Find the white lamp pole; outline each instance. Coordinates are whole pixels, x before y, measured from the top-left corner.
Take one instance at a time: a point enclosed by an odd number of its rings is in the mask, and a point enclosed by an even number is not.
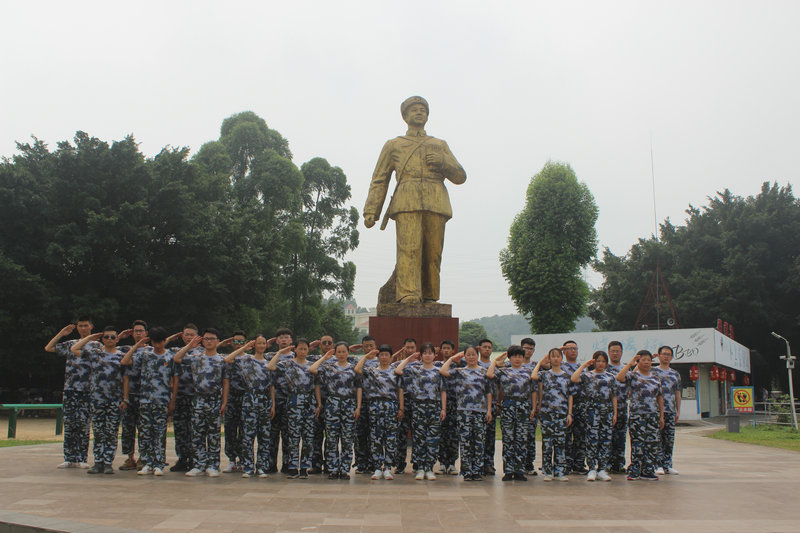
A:
[[[794,403],[794,394],[793,387],[792,370],[796,364],[794,362],[796,357],[792,356],[789,341],[785,338],[775,332],[771,332],[773,337],[783,340],[786,344],[787,354],[780,358],[786,360],[786,362],[789,386],[789,391],[793,421],[793,426],[796,431],[798,429],[797,416]]]

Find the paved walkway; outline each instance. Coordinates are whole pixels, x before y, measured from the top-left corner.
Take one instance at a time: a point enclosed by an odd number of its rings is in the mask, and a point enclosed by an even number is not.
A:
[[[480,483],[466,483],[456,476],[441,476],[434,482],[416,482],[408,473],[391,481],[372,481],[363,475],[349,481],[331,481],[321,478],[289,481],[280,476],[245,480],[234,474],[224,474],[219,478],[189,478],[169,473],[163,478],[137,477],[134,472],[118,472],[113,476],[88,476],[83,470],[59,470],[54,467],[62,460],[60,443],[0,449],[0,532],[8,531],[1,522],[24,522],[54,529],[87,532],[131,530],[214,532],[376,532],[385,533],[442,531],[475,532],[549,531],[636,532],[800,532],[800,506],[797,502],[800,485],[800,453],[704,438],[707,427],[684,427],[677,430],[676,463],[680,476],[667,476],[656,482],[629,482],[617,475],[611,483],[587,483],[583,477],[573,477],[569,483],[543,483],[539,476],[526,483],[502,483],[499,476]]]

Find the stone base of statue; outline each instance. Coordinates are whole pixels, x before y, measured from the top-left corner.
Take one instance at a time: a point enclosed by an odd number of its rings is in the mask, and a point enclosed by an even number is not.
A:
[[[379,303],[377,306],[377,317],[383,317],[423,318],[450,318],[452,315],[452,305],[435,302],[410,304],[398,303]]]
[[[388,316],[378,316],[369,318],[369,334],[375,338],[378,344],[389,344],[395,352],[402,346],[405,338],[416,338],[418,349],[424,342],[431,342],[438,347],[442,341],[449,340],[455,343],[458,348],[459,319],[452,317]]]

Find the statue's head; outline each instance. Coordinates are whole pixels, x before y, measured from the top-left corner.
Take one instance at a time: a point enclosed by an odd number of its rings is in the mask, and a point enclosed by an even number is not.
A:
[[[401,105],[401,113],[404,121],[410,125],[424,126],[427,121],[429,113],[429,105],[426,99],[419,96],[412,96],[404,101]],[[422,111],[424,111],[424,117],[422,117]]]

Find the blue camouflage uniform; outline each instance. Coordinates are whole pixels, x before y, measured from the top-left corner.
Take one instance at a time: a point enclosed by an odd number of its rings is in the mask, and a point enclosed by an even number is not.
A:
[[[562,370],[560,373],[555,373],[551,370],[539,370],[539,380],[542,390],[541,419],[542,441],[542,470],[545,476],[562,476],[568,474],[570,469],[566,456],[566,445],[567,433],[566,420],[569,412],[568,397],[572,394],[574,387],[570,380],[571,374]]]
[[[138,433],[139,447],[141,457],[141,438],[139,408],[140,391],[139,390],[139,374],[131,365],[124,368],[124,375],[128,377],[129,388],[128,391],[128,403],[125,410],[122,414],[121,421],[122,430],[121,435],[121,446],[123,455],[130,455],[134,454]],[[130,345],[121,347],[124,353],[132,347]],[[136,351],[149,349],[149,347],[142,347]]]
[[[517,369],[510,367],[495,367],[495,380],[503,394],[502,403],[500,410],[500,424],[502,433],[504,473],[517,474],[524,474],[527,455],[526,445],[529,434],[529,425],[532,408],[531,396],[533,392],[533,383],[530,378],[531,370],[523,366]]]
[[[270,447],[272,398],[270,392],[274,385],[274,373],[268,370],[269,359],[259,359],[249,353],[236,358],[233,364],[239,367],[237,371],[242,376],[246,390],[243,396],[242,405],[242,413],[243,429],[241,457],[243,470],[246,474],[267,473],[270,469]],[[257,458],[254,450],[256,438],[258,442]]]
[[[492,407],[492,421],[488,422],[484,421],[485,425],[484,442],[484,459],[483,463],[485,468],[494,466],[496,435],[496,430],[498,422],[500,406],[499,391],[496,380],[489,379],[490,386],[494,401]],[[483,368],[488,369],[491,363],[485,363],[479,360],[477,365]]]
[[[69,340],[55,345],[55,354],[66,359],[65,377],[62,401],[63,405],[64,436],[63,447],[64,461],[71,463],[87,463],[91,420],[90,408],[91,404],[90,394],[91,386],[92,364],[89,358],[73,354],[70,349],[78,340]]]
[[[174,441],[175,451],[179,461],[191,466],[194,462],[194,456],[192,440],[192,422],[193,400],[195,392],[191,366],[186,360],[179,363],[174,363],[173,372],[178,384],[172,420],[174,435]],[[202,349],[196,348],[189,351],[189,354],[202,354]],[[173,355],[179,351],[179,347],[169,349]]]
[[[139,411],[140,425],[139,429],[140,455],[145,463],[153,468],[165,468],[165,442],[167,429],[168,411],[172,391],[171,387],[174,365],[172,352],[167,350],[161,355],[156,354],[152,347],[138,349],[133,355],[132,368],[139,377]]]
[[[575,393],[573,396],[573,421],[570,427],[566,428],[566,458],[569,469],[574,470],[582,470],[585,466],[586,459],[585,452],[585,446],[587,429],[588,425],[587,420],[587,407],[582,389],[575,386]],[[563,361],[561,367],[570,376],[582,365],[578,362],[572,363],[567,361]]]
[[[665,370],[659,367],[654,367],[651,372],[661,380],[664,408],[664,427],[659,431],[660,451],[656,466],[666,469],[673,467],[673,459],[672,461],[675,433],[675,420],[677,413],[677,398],[681,391],[681,378],[679,373],[674,369],[670,368]]]
[[[617,393],[617,384],[616,375],[605,371],[601,373],[590,371],[584,371],[581,375],[581,386],[583,390],[587,408],[586,459],[589,470],[604,471],[610,469],[611,459],[611,445],[613,426],[613,399]]]
[[[235,364],[227,364],[224,368],[225,376],[229,381],[229,390],[224,419],[224,432],[225,436],[224,449],[225,454],[231,463],[241,461],[243,454],[242,444],[243,434],[242,403],[246,388],[240,369],[240,366]]]
[[[458,413],[461,450],[462,474],[466,476],[479,476],[483,474],[484,448],[488,402],[487,395],[492,393],[492,386],[490,381],[486,376],[486,369],[482,367],[474,368],[463,367],[461,368],[450,368],[450,379],[456,392],[458,404]]]
[[[194,467],[202,471],[209,469],[219,470],[220,457],[220,413],[222,398],[224,359],[218,354],[211,356],[202,351],[198,353],[185,355],[182,362],[188,362],[192,370],[195,393],[193,400],[192,422],[194,461]]]
[[[413,444],[412,455],[415,459],[415,466],[418,470],[433,471],[438,455],[439,438],[441,427],[441,405],[442,377],[439,370],[442,364],[438,362],[431,368],[426,370],[421,363],[413,364],[407,364],[403,371],[403,382],[405,387],[413,387],[414,393],[414,408],[412,424],[413,435]]]
[[[371,460],[370,431],[371,412],[369,403],[370,399],[369,393],[366,389],[362,389],[362,400],[361,413],[359,418],[356,422],[355,430],[354,453],[354,458],[356,466],[359,471],[366,472],[376,469]],[[376,358],[366,360],[364,364],[364,369],[378,366],[380,361]],[[357,365],[358,360],[354,361]]]
[[[617,381],[617,420],[612,431],[610,468],[617,471],[621,471],[625,469],[626,460],[625,453],[626,444],[628,429],[628,393],[626,384],[621,382]],[[621,371],[624,366],[623,364],[615,365],[610,363],[607,367],[609,372],[615,376]]]
[[[396,472],[403,472],[407,466],[408,449],[408,441],[410,435],[412,450],[412,465],[415,465],[412,424],[413,419],[414,401],[414,390],[412,384],[406,384],[403,376],[400,376],[400,385],[404,395],[404,415],[399,421],[398,426],[397,439],[397,450],[395,458],[395,466]],[[396,368],[400,362],[391,363]]]
[[[658,403],[658,397],[662,396],[662,388],[660,379],[653,374],[645,376],[636,371],[629,371],[626,375],[626,381],[630,396],[630,417],[631,463],[628,469],[628,474],[631,478],[641,475],[653,477],[660,449],[659,436],[659,429],[660,415]]]
[[[123,369],[121,361],[124,354],[118,350],[108,353],[100,342],[92,341],[85,345],[82,351],[82,357],[86,357],[91,361],[92,369],[91,403],[92,421],[92,429],[94,436],[93,454],[95,462],[108,466],[112,464],[116,453],[120,420],[120,407],[123,391]]]
[[[330,473],[347,474],[351,467],[355,426],[355,411],[357,407],[357,389],[361,388],[361,380],[352,362],[347,362],[344,367],[335,362],[325,362],[319,368],[319,376],[320,387],[325,389],[327,398],[325,406],[325,455],[326,465]]]
[[[439,442],[439,463],[444,470],[455,466],[459,456],[458,404],[454,381],[449,379],[442,380],[442,388],[445,390],[447,399],[445,420],[441,422],[441,428]],[[452,363],[450,368],[457,368],[465,366],[464,360]]]
[[[534,418],[528,420],[528,431],[526,443],[526,448],[525,469],[530,473],[536,474],[535,465],[536,455],[537,451],[536,446],[536,435],[539,424],[539,417],[538,412]],[[523,363],[523,368],[527,368],[529,377],[538,362],[531,359],[530,363]],[[538,396],[538,387],[536,383],[533,383],[532,386]]]
[[[289,456],[288,451],[289,447],[288,424],[288,416],[289,386],[286,379],[283,368],[279,363],[274,373],[275,397],[275,416],[272,421],[270,435],[270,459],[269,463],[271,472],[277,470],[277,459],[279,444],[282,444],[282,462],[284,469],[288,467]],[[278,363],[294,359],[294,353],[290,352],[279,357]],[[270,360],[274,357],[276,352],[265,353],[265,359]]]
[[[278,361],[278,368],[285,380],[286,404],[286,432],[287,438],[284,439],[284,455],[287,461],[286,465],[290,470],[307,469],[311,468],[311,458],[314,436],[314,418],[316,407],[316,401],[314,393],[316,380],[314,375],[309,372],[311,362],[307,360],[304,365],[299,363],[293,358]]]
[[[399,400],[398,392],[399,388],[399,378],[394,371],[394,367],[390,367],[384,370],[375,365],[365,367],[362,374],[363,392],[369,395],[370,401],[369,406],[371,423],[369,427],[370,435],[369,441],[371,456],[371,468],[384,470],[390,468],[394,462],[397,446],[397,435]]]

